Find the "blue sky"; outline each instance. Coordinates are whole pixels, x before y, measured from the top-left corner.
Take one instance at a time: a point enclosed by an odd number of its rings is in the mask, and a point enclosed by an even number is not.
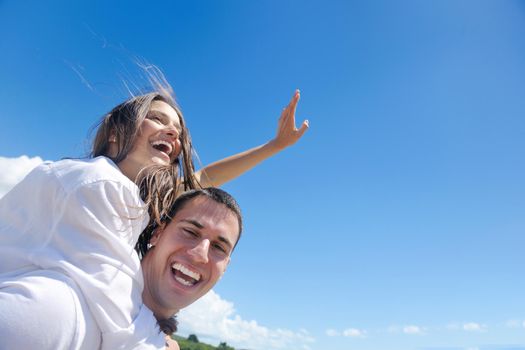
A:
[[[297,87],[302,93],[296,118],[310,120],[310,129],[299,143],[224,187],[238,198],[245,214],[246,230],[226,275],[210,295],[180,317],[182,333],[196,332],[212,342],[225,341],[239,348],[259,349],[364,350],[482,350],[525,349],[525,283],[523,278],[525,231],[525,117],[525,1],[192,1],[149,2],[127,1],[28,1],[0,0],[0,105],[0,153],[4,183],[28,162],[22,155],[50,160],[86,154],[89,131],[101,115],[127,97],[126,86],[145,87],[144,77],[133,62],[137,56],[160,67],[174,88],[203,164],[268,141],[275,131],[277,117]]]

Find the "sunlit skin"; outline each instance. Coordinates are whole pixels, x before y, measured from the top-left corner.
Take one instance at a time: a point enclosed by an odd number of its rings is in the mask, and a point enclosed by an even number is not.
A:
[[[203,187],[213,186],[217,187],[235,178],[254,167],[260,163],[286,148],[296,143],[309,128],[309,122],[305,119],[297,129],[296,124],[295,112],[300,98],[300,93],[297,89],[288,105],[284,108],[278,121],[278,125],[275,138],[264,144],[236,154],[223,159],[217,162],[207,165],[203,171],[199,171],[195,174],[196,178]]]
[[[125,159],[117,164],[121,171],[134,182],[141,169],[154,164],[165,165],[172,163],[178,156],[181,150],[181,144],[179,137],[181,130],[180,118],[175,110],[167,103],[160,101],[153,101],[147,116],[141,125],[139,133],[131,151],[128,154]],[[117,154],[117,143],[110,143],[110,149],[109,156]]]
[[[154,313],[159,318],[169,318],[207,293],[216,283],[225,271],[229,263],[232,250],[239,237],[239,224],[236,215],[226,206],[204,196],[197,196],[187,202],[166,227],[156,231],[150,242],[153,246],[143,259],[142,264],[145,286],[143,293],[143,301]],[[189,273],[200,276],[196,282],[181,272],[173,269],[173,265],[179,265]],[[186,279],[192,281],[191,285],[186,282],[180,280],[181,276]]]
[[[166,336],[166,349],[169,350],[180,350],[180,348],[177,342],[169,336]]]

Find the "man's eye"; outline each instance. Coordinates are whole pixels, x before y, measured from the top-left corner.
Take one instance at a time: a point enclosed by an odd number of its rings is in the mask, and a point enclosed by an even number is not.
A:
[[[213,247],[217,250],[218,250],[222,253],[227,254],[227,251],[225,247],[224,247],[220,244],[214,244]]]
[[[184,229],[183,230],[184,234],[189,237],[198,237],[198,234],[195,232],[190,230]]]

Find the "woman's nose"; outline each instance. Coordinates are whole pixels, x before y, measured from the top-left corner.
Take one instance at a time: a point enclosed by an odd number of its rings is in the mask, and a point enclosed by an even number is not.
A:
[[[176,127],[172,125],[169,125],[166,130],[166,134],[172,138],[174,140],[179,138],[180,133]]]

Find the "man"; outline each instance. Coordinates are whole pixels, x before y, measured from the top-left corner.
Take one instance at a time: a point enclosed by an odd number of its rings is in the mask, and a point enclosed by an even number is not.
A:
[[[181,309],[189,305],[208,292],[222,276],[228,266],[231,255],[240,237],[242,230],[242,219],[240,210],[235,200],[225,191],[216,188],[188,191],[177,198],[169,214],[172,219],[155,228],[147,229],[143,234],[152,238],[138,246],[139,253],[144,254],[142,264],[145,286],[142,294],[144,303],[152,310],[165,332],[170,333],[175,330],[175,324],[168,322]]]
[[[236,202],[228,193],[216,188],[208,188],[200,190],[194,190],[181,195],[174,203],[168,216],[158,227],[151,227],[142,234],[149,239],[142,240],[137,250],[144,255],[141,263],[144,279],[143,302],[154,313],[162,330],[166,333],[172,333],[176,328],[176,323],[173,317],[179,310],[191,304],[211,289],[224,273],[229,262],[231,254],[241,234],[242,228],[242,220],[240,210]],[[9,314],[0,314],[0,323],[9,324],[10,334],[0,334],[0,338],[19,336],[25,348],[91,350],[100,348],[102,336],[80,290],[76,287],[75,283],[66,276],[54,271],[44,270],[14,280],[11,287],[20,293],[8,293],[17,299],[11,301],[17,305]],[[122,349],[145,348],[143,344],[128,344],[123,338]],[[178,349],[176,342],[169,342],[169,349]],[[7,349],[6,345],[2,340],[0,349]],[[18,330],[18,334],[13,334],[13,330]]]

